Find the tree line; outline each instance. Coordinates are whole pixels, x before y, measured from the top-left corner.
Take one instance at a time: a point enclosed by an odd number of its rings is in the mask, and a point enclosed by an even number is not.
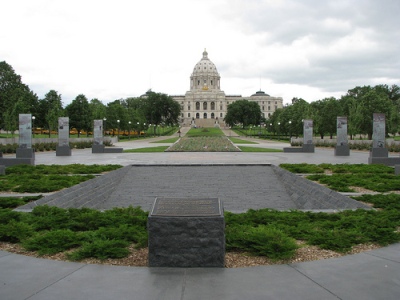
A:
[[[104,120],[106,128],[110,128],[124,130],[135,130],[139,131],[147,129],[150,126],[160,126],[175,125],[179,119],[181,107],[172,97],[162,93],[157,93],[150,90],[145,93],[142,97],[134,97],[112,101],[106,105],[96,98],[89,101],[85,95],[81,94],[76,97],[72,102],[64,107],[62,100],[62,95],[55,90],[51,90],[41,99],[25,84],[21,81],[21,76],[15,73],[12,67],[4,61],[0,63],[0,128],[12,132],[18,129],[18,114],[29,113],[35,117],[33,126],[48,129],[50,132],[57,129],[59,117],[69,117],[70,125],[71,128],[76,128],[79,134],[82,130],[88,132],[92,130],[93,126],[93,120],[98,119]]]
[[[291,104],[276,110],[269,119],[262,118],[260,108],[256,103],[246,100],[240,100],[228,106],[228,110],[224,121],[230,126],[234,126],[239,124],[244,128],[251,125],[256,126],[263,124],[270,132],[298,136],[303,134],[303,119],[312,119],[314,124],[314,134],[318,134],[323,139],[327,134],[331,138],[336,134],[337,116],[346,116],[348,119],[348,132],[351,138],[357,134],[367,135],[368,139],[372,139],[373,121],[372,119],[373,113],[384,113],[386,117],[386,132],[396,136],[400,129],[400,88],[396,85],[377,85],[372,87],[368,86],[356,87],[350,90],[344,95],[338,99],[331,97],[309,103],[305,100],[301,98],[293,98]]]
[[[91,131],[93,126],[93,119],[105,119],[105,127],[110,129],[133,130],[141,131],[147,129],[149,125],[170,125],[178,123],[181,110],[180,105],[171,97],[165,94],[148,91],[144,96],[115,100],[106,105],[96,98],[89,101],[84,94],[78,95],[69,105],[63,106],[61,94],[52,89],[41,99],[23,82],[10,65],[3,61],[0,65],[0,128],[13,132],[18,129],[18,115],[22,113],[30,113],[35,116],[34,125],[51,131],[57,129],[58,117],[70,117],[70,127],[78,130]],[[261,109],[257,103],[246,100],[239,100],[229,105],[224,121],[232,127],[239,123],[242,127],[264,125],[270,132],[298,136],[303,134],[303,119],[312,119],[314,123],[314,132],[322,138],[328,134],[331,138],[336,134],[336,116],[348,116],[348,132],[351,138],[357,134],[367,135],[372,139],[372,113],[384,113],[386,117],[386,132],[395,135],[400,131],[400,86],[377,85],[375,86],[357,86],[338,99],[331,97],[309,103],[301,98],[293,98],[291,104],[276,110],[269,119],[263,119]]]

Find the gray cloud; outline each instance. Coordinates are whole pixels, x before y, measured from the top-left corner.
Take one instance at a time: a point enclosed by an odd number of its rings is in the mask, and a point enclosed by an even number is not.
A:
[[[257,35],[261,37],[258,42],[267,54],[270,48],[277,48],[275,54],[282,50],[280,54],[284,57],[280,68],[273,64],[273,58],[269,61],[261,62],[259,74],[248,74],[248,76],[264,76],[271,79],[276,83],[286,83],[306,85],[333,92],[342,91],[357,85],[372,84],[379,78],[386,79],[392,81],[400,81],[400,17],[400,1],[395,0],[329,1],[310,0],[302,1],[266,1],[252,0],[244,2],[237,0],[232,2],[232,8],[228,13],[224,12],[223,17],[237,22],[239,29],[247,35]],[[241,63],[237,62],[236,66],[221,65],[220,69],[232,74],[241,70]],[[297,54],[299,59],[295,60]]]

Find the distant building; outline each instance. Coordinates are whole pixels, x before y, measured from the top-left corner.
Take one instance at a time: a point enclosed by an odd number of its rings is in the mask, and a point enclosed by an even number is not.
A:
[[[215,124],[225,125],[223,120],[227,112],[228,105],[238,100],[247,100],[257,102],[261,110],[264,117],[268,119],[277,109],[283,107],[283,101],[282,97],[273,97],[260,90],[247,98],[240,95],[225,95],[225,92],[220,89],[220,76],[215,65],[208,57],[208,53],[204,50],[202,59],[196,64],[190,77],[190,90],[184,95],[176,95],[170,96],[181,105],[181,123],[185,126],[193,125],[202,126],[212,126]]]

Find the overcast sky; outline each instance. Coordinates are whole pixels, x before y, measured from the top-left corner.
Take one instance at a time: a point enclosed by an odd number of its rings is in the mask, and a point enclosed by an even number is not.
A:
[[[202,57],[202,53],[206,47],[210,59],[216,66],[221,78],[221,89],[228,95],[236,94],[248,96],[261,89],[272,96],[281,96],[287,104],[294,97],[303,98],[310,102],[327,97],[339,97],[356,86],[383,84],[400,84],[400,0],[192,0],[148,0],[144,1],[128,0],[0,0],[1,9],[0,28],[0,61],[6,61],[40,99],[51,89],[61,94],[64,104],[69,104],[78,94],[83,94],[90,100],[96,97],[104,103],[123,98],[140,96],[149,89],[171,95],[183,95],[190,87],[189,79],[195,65]]]

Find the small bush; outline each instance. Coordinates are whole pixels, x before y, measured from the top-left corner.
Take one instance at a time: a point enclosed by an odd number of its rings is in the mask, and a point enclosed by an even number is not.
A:
[[[25,223],[16,221],[17,220],[11,220],[6,224],[0,224],[0,241],[6,242],[17,243],[22,241],[31,236],[34,232],[31,226]]]
[[[40,199],[42,196],[32,196],[27,197],[1,197],[0,200],[0,208],[15,208],[19,206],[23,205],[32,201]]]
[[[294,256],[296,248],[298,248],[295,241],[280,230],[270,227],[261,225],[256,227],[244,226],[227,227],[226,234],[226,238],[227,250],[237,249],[257,255],[266,256],[273,260],[288,259]]]
[[[129,250],[126,248],[129,246],[129,242],[118,240],[103,240],[99,239],[89,243],[84,243],[81,248],[71,253],[67,254],[68,259],[75,261],[78,261],[83,259],[92,257],[99,259],[104,260],[108,258],[121,258],[125,257],[129,254]]]
[[[37,251],[39,255],[49,255],[65,251],[80,245],[80,240],[78,234],[67,229],[68,230],[55,230],[36,235],[31,238],[26,240],[22,244],[25,249],[29,251]]]
[[[130,226],[125,224],[118,227],[100,228],[94,232],[95,236],[101,239],[106,240],[122,240],[135,243],[137,248],[142,248],[147,246],[148,237],[147,232],[144,227],[134,226]]]

